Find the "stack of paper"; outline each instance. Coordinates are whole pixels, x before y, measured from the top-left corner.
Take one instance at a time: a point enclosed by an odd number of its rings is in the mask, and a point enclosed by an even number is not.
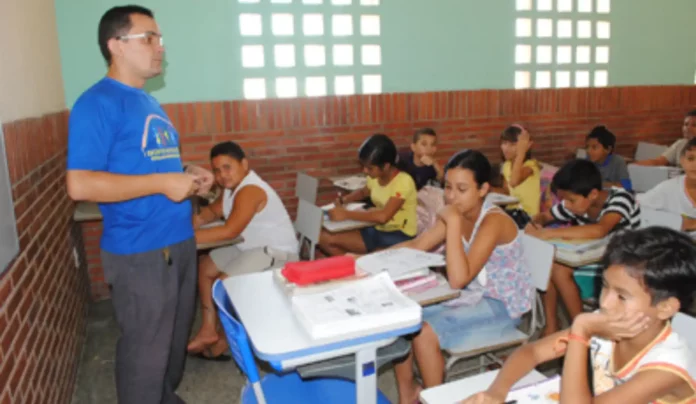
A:
[[[293,311],[312,339],[318,340],[359,338],[364,336],[419,325],[422,319],[420,306],[399,291],[386,273],[349,282],[329,291],[295,296],[291,299]]]
[[[430,271],[429,267],[440,267],[446,264],[444,256],[440,254],[430,253],[408,248],[400,248],[398,249],[386,250],[366,255],[356,260],[356,267],[369,274],[377,274],[386,271],[394,282],[428,275]]]

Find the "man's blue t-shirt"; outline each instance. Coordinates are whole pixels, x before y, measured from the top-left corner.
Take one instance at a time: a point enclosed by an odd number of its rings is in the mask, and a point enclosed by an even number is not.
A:
[[[178,133],[157,101],[143,90],[131,87],[107,77],[101,80],[82,94],[70,113],[67,170],[103,171],[115,174],[138,175],[161,173],[183,172],[180,156]],[[157,194],[120,202],[99,204],[103,217],[102,249],[113,254],[133,254],[162,248],[193,237],[192,208],[189,201],[175,203],[163,195]]]

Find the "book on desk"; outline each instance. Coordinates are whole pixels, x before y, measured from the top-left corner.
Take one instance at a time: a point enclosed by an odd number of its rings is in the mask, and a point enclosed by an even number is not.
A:
[[[430,267],[444,266],[444,259],[443,255],[429,253],[407,248],[387,250],[365,255],[354,261],[354,270],[349,273],[344,273],[339,277],[322,278],[320,282],[311,282],[307,284],[299,284],[287,279],[287,268],[274,270],[274,280],[288,296],[302,295],[327,291],[341,286],[348,282],[383,273],[387,273],[393,282],[401,282],[397,287],[404,291],[414,289],[421,291],[428,285],[434,285],[433,280],[426,279],[430,274]],[[299,263],[305,270],[330,271],[335,258]],[[290,265],[299,266],[295,263]]]
[[[291,298],[292,310],[310,337],[315,340],[326,340],[339,337],[343,339],[357,338],[393,329],[409,327],[421,323],[422,317],[420,305],[399,291],[387,273],[379,274],[348,282],[324,292],[296,295]]]

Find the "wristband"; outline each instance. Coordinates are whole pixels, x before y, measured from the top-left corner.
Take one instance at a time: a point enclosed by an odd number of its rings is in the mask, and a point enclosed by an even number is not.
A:
[[[575,341],[580,343],[589,348],[590,344],[589,340],[579,335],[570,333],[567,337],[562,337],[558,338],[554,345],[554,349],[558,352],[562,352],[566,350],[568,345],[571,341]]]

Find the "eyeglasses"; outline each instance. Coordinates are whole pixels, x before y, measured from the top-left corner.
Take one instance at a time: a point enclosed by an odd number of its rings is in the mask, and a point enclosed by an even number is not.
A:
[[[121,36],[114,37],[119,40],[138,39],[145,39],[147,44],[152,45],[158,43],[160,47],[164,45],[162,35],[151,31],[138,34],[121,35]],[[156,38],[158,42],[155,42]]]

